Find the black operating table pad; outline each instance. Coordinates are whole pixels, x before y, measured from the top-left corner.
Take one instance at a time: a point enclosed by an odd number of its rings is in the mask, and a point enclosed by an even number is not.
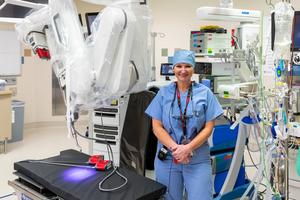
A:
[[[157,199],[163,195],[166,190],[165,186],[150,179],[139,175],[132,171],[125,168],[119,168],[119,172],[128,178],[128,183],[121,189],[111,192],[103,192],[98,189],[99,183],[109,172],[103,172],[92,169],[52,165],[41,163],[33,163],[26,161],[22,161],[14,164],[14,169],[19,173],[28,177],[63,199],[70,200],[97,200],[101,199],[106,200],[124,200],[147,199],[152,200]],[[87,162],[89,157],[89,156],[74,150],[61,151],[60,155],[46,159],[44,161],[82,162]],[[116,175],[113,175],[110,179],[103,184],[103,188],[112,188],[121,184],[125,181]]]

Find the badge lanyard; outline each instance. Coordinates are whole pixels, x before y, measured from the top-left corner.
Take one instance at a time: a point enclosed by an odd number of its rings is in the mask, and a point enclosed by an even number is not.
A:
[[[181,103],[181,99],[180,92],[178,88],[177,83],[176,84],[176,93],[178,105],[180,112],[180,119],[182,127],[183,134],[184,140],[183,142],[187,142],[187,137],[186,122],[187,116],[186,118],[186,113],[188,105],[191,99],[192,93],[192,82],[189,88],[188,93],[186,99],[186,103],[183,114],[182,112]]]

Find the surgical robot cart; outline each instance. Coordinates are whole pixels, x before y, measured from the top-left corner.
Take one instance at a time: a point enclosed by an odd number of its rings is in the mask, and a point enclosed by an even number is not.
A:
[[[106,143],[110,144],[114,159],[114,164],[117,166],[125,166],[135,171],[141,175],[145,175],[146,163],[148,159],[147,156],[152,147],[149,138],[152,130],[151,119],[143,113],[154,97],[154,93],[149,91],[144,91],[139,93],[123,96],[120,98],[113,101],[110,106],[103,107],[95,110],[91,113],[91,116],[89,134],[97,140],[90,142],[90,155],[99,154],[104,155],[104,159],[109,159]]]
[[[112,101],[111,105],[94,110],[90,116],[90,120],[92,123],[89,130],[93,138],[97,138],[97,141],[91,141],[90,146],[90,155],[100,154],[104,155],[105,159],[109,159],[106,145],[104,144],[108,143],[111,145],[113,153],[115,165],[120,167],[120,151],[122,132],[124,124],[126,114],[127,106],[128,108],[129,94],[118,99]]]

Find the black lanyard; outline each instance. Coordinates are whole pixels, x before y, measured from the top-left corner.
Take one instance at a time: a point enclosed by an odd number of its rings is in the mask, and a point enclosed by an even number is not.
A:
[[[182,126],[182,128],[184,139],[187,139],[186,134],[187,136],[186,125],[186,120],[187,118],[186,113],[188,105],[192,97],[192,82],[190,85],[186,99],[186,103],[183,114],[182,112],[181,103],[181,99],[180,92],[177,85],[177,81],[176,84],[176,92],[178,105],[180,112],[180,119]]]

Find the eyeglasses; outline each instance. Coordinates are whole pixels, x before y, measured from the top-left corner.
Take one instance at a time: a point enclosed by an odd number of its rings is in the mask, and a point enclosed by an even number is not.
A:
[[[180,112],[178,106],[176,106],[178,107],[174,106],[174,101],[171,105],[171,110],[170,114],[171,112],[171,117],[174,119],[179,120],[181,119]],[[188,114],[185,116],[183,117],[186,117],[187,120],[195,116],[196,117],[200,117],[201,113],[201,110],[195,110],[194,105],[194,101],[191,101],[192,108],[192,112],[189,114]],[[174,108],[175,107],[177,108]]]
[[[178,106],[174,106],[174,102],[173,102],[170,109],[171,109],[171,114],[172,118],[177,120],[181,120],[181,118],[179,108]],[[182,116],[186,118],[186,120],[188,120],[194,116],[198,117],[200,112],[198,110],[198,112],[194,110],[194,103],[195,102],[191,101],[192,109],[192,113],[189,114],[188,112],[185,116]]]

